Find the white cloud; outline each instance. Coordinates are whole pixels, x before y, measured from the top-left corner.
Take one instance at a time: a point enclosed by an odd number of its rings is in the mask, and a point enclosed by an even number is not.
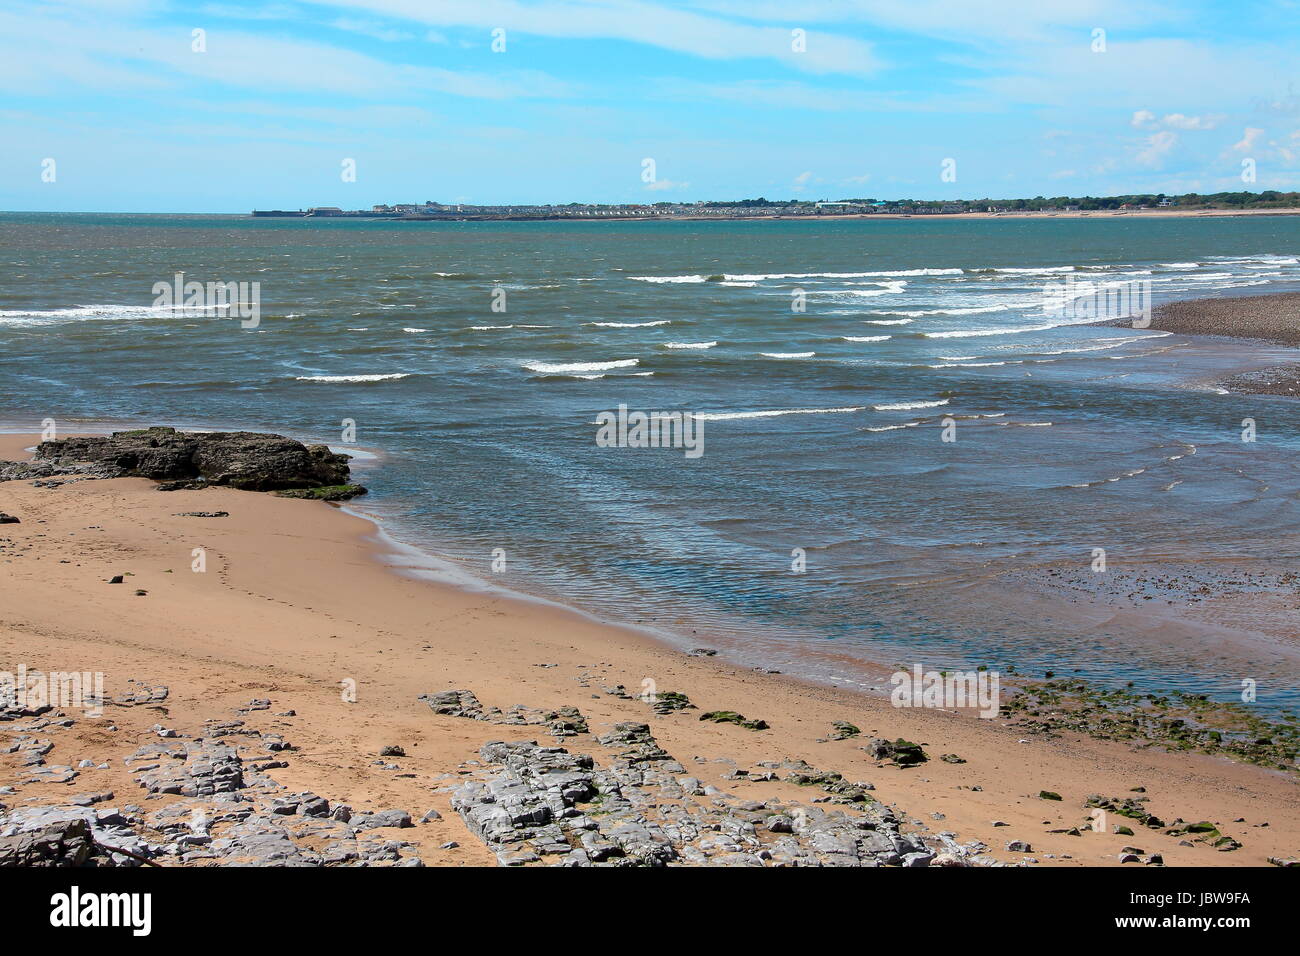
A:
[[[927,36],[1006,43],[1041,39],[1050,34],[1075,33],[1085,46],[1091,41],[1090,29],[1100,26],[1113,32],[1125,28],[1180,19],[1187,15],[1154,0],[1136,4],[1122,0],[1052,0],[1051,4],[1035,0],[882,0],[694,0],[697,8],[751,19],[792,24],[826,22],[862,21]]]
[[[1213,130],[1223,118],[1222,116],[1189,116],[1179,113],[1165,115],[1163,122],[1166,127],[1183,130]]]
[[[1159,120],[1153,112],[1144,109],[1134,112],[1129,124],[1135,128],[1165,128],[1185,131],[1212,130],[1225,118],[1222,114],[1200,116],[1177,113],[1167,114]]]
[[[129,89],[182,87],[189,81],[255,89],[261,92],[312,92],[366,98],[436,91],[476,99],[555,98],[573,95],[573,87],[546,74],[528,70],[501,70],[470,73],[435,67],[396,64],[327,44],[211,29],[207,33],[207,52],[193,52],[188,33],[126,26],[104,21],[16,16],[0,11],[0,35],[6,38],[9,48],[0,60],[0,91],[44,95],[72,89]]]
[[[870,44],[852,37],[807,30],[805,53],[793,51],[790,18],[779,18],[780,25],[758,25],[733,21],[646,0],[444,0],[432,4],[424,0],[307,0],[315,4],[346,9],[361,9],[393,19],[403,19],[433,27],[458,27],[483,30],[506,29],[508,51],[514,34],[579,39],[608,39],[643,44],[709,59],[775,59],[803,72],[866,75],[874,72],[881,66]]]
[[[1264,129],[1251,127],[1247,127],[1244,132],[1243,138],[1231,147],[1232,150],[1238,152],[1247,152],[1256,149],[1259,141],[1265,132]]]
[[[681,182],[668,179],[658,179],[653,182],[645,184],[644,189],[651,191],[663,191],[684,190],[690,187],[690,182]]]
[[[793,190],[796,192],[803,192],[810,183],[821,181],[816,179],[812,171],[804,171],[793,178]]]
[[[385,42],[398,42],[414,39],[416,35],[409,32],[389,27],[375,21],[361,20],[345,17],[339,17],[332,21],[329,25],[337,29],[365,36]]]
[[[1141,165],[1153,167],[1161,165],[1165,158],[1177,143],[1178,135],[1166,129],[1152,134],[1147,138],[1145,146],[1137,153],[1136,160]]]

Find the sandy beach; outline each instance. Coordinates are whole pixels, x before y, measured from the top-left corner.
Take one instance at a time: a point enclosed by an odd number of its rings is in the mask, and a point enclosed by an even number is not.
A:
[[[108,703],[101,717],[66,711],[0,723],[0,802],[11,811],[97,798],[83,805],[121,809],[123,830],[164,843],[156,821],[172,805],[189,814],[193,799],[164,787],[148,793],[149,764],[125,759],[158,746],[211,742],[219,726],[243,762],[252,789],[285,806],[284,795],[312,793],[368,825],[350,836],[362,848],[335,861],[471,867],[503,860],[469,829],[451,805],[452,790],[490,771],[479,749],[489,741],[533,740],[593,756],[604,767],[614,754],[595,739],[625,722],[645,723],[666,754],[699,784],[687,784],[685,802],[706,805],[728,821],[815,812],[833,791],[789,781],[790,760],[871,785],[870,796],[895,814],[900,832],[930,846],[945,861],[1140,866],[1155,853],[1166,866],[1263,866],[1269,859],[1293,857],[1300,841],[1300,794],[1291,775],[1195,753],[1170,753],[1068,733],[1027,736],[1004,719],[892,706],[888,701],[686,655],[639,634],[549,606],[490,594],[472,593],[396,573],[382,561],[374,523],[323,503],[220,488],[162,492],[146,478],[72,481],[36,488],[27,480],[0,483],[0,508],[21,522],[0,526],[0,669],[103,672]],[[1192,837],[1134,825],[1136,836],[1113,831],[1129,820],[1111,814],[1107,833],[1089,830],[1091,794],[1117,802],[1140,797],[1145,811],[1170,821],[1209,821],[1241,846],[1226,853]],[[471,690],[485,709],[521,706],[550,715],[569,704],[588,729],[557,739],[517,710],[517,722],[437,714],[419,698],[457,689]],[[297,862],[294,852],[318,850],[338,816],[279,818],[312,825],[285,838],[298,847],[254,862]],[[920,743],[930,760],[908,769],[871,757],[863,748],[872,737]],[[210,865],[230,861],[201,850],[229,828],[249,825],[219,817],[184,859],[175,851],[158,858],[160,865]],[[659,693],[684,693],[697,708],[660,713],[638,696],[648,680]],[[704,711],[734,711],[770,725],[763,730],[699,720]],[[37,436],[3,436],[0,459],[22,460]],[[745,831],[765,847],[777,835],[760,824]],[[861,733],[841,740],[828,739],[837,720]],[[205,569],[192,571],[195,549],[203,549]]]

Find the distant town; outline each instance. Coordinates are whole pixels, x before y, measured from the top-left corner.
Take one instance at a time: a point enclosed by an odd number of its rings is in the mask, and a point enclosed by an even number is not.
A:
[[[762,198],[733,201],[702,201],[691,203],[660,202],[648,204],[481,205],[439,202],[380,204],[367,209],[347,210],[330,205],[296,210],[253,210],[254,217],[389,219],[419,221],[602,219],[726,219],[901,215],[984,215],[1038,213],[1135,212],[1147,210],[1209,211],[1214,210],[1290,210],[1300,208],[1300,193],[1271,191],[1173,195],[1151,194],[1104,197],[1037,197],[1028,199],[923,200],[881,200],[866,198],[831,200],[771,200]]]

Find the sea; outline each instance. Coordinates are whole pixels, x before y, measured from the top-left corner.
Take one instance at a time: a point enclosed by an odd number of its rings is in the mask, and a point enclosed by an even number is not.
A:
[[[1093,323],[1105,314],[1057,297],[1063,290],[1130,289],[1152,302],[1300,289],[1300,218],[1291,216],[608,222],[410,222],[205,216],[0,213],[0,418],[8,430],[37,431],[51,418],[63,433],[152,424],[280,432],[346,450],[368,494],[348,507],[379,519],[395,569],[556,602],[649,632],[684,649],[709,648],[741,664],[873,692],[896,667],[987,668],[1237,699],[1245,680],[1256,681],[1261,704],[1286,708],[1300,702],[1300,581],[1300,438],[1295,400],[1228,393],[1218,384],[1234,371],[1297,360],[1295,349]],[[617,410],[692,414],[702,451],[598,443],[599,421]],[[257,321],[164,300],[178,273],[184,282],[246,283],[258,293]]]

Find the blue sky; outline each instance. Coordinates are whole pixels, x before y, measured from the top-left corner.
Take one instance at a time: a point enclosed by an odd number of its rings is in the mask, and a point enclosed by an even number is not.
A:
[[[746,198],[932,198],[1300,188],[1300,0],[1159,3],[1110,0],[442,0],[155,1],[149,0],[0,1],[0,208],[10,210],[212,212],[333,205],[355,208],[382,202],[623,202]],[[1254,160],[1258,180],[1242,184],[1242,159]],[[941,180],[942,163],[956,161],[956,182]],[[655,160],[655,182],[641,178],[645,158]],[[340,175],[348,159],[356,161],[355,183]]]

